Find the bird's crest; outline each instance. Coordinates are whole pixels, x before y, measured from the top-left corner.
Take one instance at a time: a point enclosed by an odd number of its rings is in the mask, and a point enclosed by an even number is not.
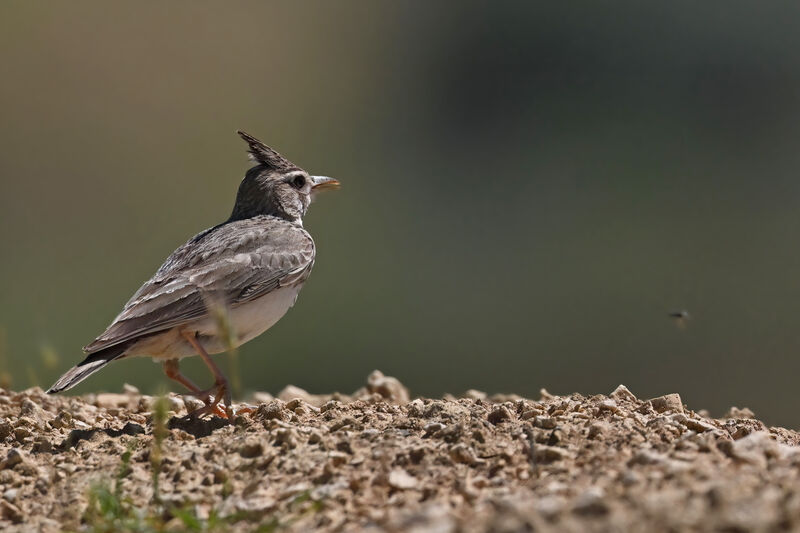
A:
[[[276,170],[286,170],[296,168],[296,166],[277,152],[246,132],[239,130],[236,132],[248,143],[250,158],[254,161]]]

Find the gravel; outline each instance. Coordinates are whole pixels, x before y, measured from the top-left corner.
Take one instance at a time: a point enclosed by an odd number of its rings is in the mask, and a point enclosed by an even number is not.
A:
[[[291,385],[275,396],[258,392],[248,399],[257,408],[229,422],[220,419],[198,420],[186,416],[184,397],[169,396],[169,429],[163,443],[159,484],[163,505],[191,509],[197,517],[239,515],[225,530],[250,532],[259,524],[272,524],[281,530],[454,532],[505,531],[649,531],[682,530],[767,531],[800,529],[800,434],[784,428],[766,426],[747,408],[732,408],[725,418],[715,419],[687,408],[676,393],[642,400],[622,385],[607,396],[554,395],[543,390],[539,400],[469,390],[463,398],[413,399],[398,380],[375,371],[354,395],[315,395]],[[122,392],[75,397],[47,396],[38,388],[17,392],[0,389],[0,531],[32,531],[82,530],[91,484],[116,479],[124,451],[131,451],[131,463],[121,479],[122,494],[142,510],[152,506],[152,399],[126,385]]]

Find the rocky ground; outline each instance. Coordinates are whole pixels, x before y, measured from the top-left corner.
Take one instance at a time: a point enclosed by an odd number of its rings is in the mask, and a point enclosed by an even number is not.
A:
[[[183,398],[174,395],[161,402],[170,410],[162,426],[154,400],[127,386],[123,394],[100,394],[81,397],[47,396],[38,388],[17,393],[0,388],[0,530],[179,531],[416,531],[420,532],[481,531],[763,531],[800,530],[800,433],[762,424],[747,409],[734,409],[722,420],[686,409],[676,393],[651,400],[639,399],[622,385],[607,396],[553,396],[543,390],[538,400],[469,391],[463,398],[411,399],[398,381],[377,372],[370,376],[366,387],[350,396],[316,396],[289,386],[276,398],[259,393],[251,400],[258,408],[229,422],[221,419],[199,420],[187,417]]]

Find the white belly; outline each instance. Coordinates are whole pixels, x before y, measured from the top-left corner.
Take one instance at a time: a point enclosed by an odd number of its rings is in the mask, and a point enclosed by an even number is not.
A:
[[[209,354],[219,353],[229,349],[224,335],[219,335],[217,319],[208,318],[143,339],[125,353],[130,356],[148,356],[160,359],[170,359],[198,355],[194,349],[181,335],[183,331],[196,334],[197,339]],[[274,325],[294,304],[301,286],[281,288],[257,299],[229,310],[228,318],[232,331],[234,343],[233,347],[237,347],[261,334]]]

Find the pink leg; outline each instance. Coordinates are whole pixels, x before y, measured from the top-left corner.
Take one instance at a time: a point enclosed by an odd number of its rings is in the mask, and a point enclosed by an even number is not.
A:
[[[214,386],[206,391],[198,391],[198,393],[206,396],[207,407],[194,412],[201,415],[207,412],[218,414],[223,417],[228,417],[228,411],[231,405],[231,396],[227,380],[221,371],[192,333],[188,332],[182,332],[183,337],[189,342],[201,357],[215,378],[215,382]],[[215,391],[213,403],[208,401],[208,395],[213,390]],[[224,400],[226,408],[223,410],[219,404]]]

